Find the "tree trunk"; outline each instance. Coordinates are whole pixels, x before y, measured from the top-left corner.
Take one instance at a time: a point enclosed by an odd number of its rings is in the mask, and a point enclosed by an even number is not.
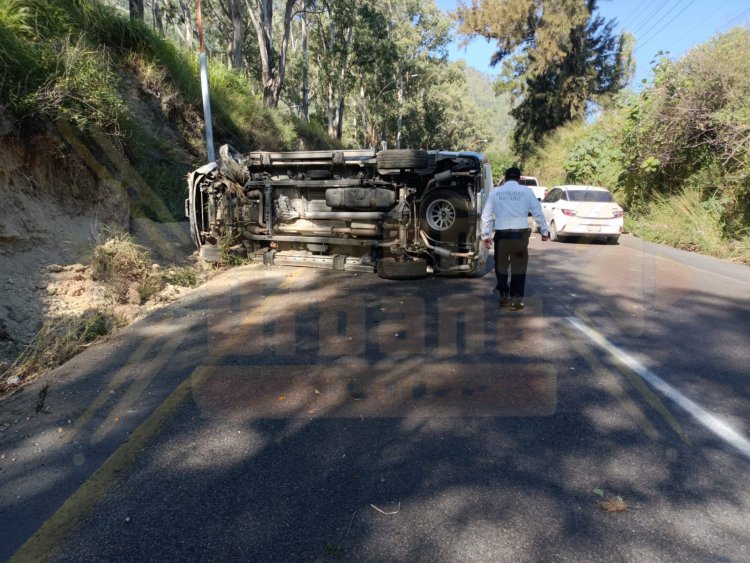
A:
[[[153,0],[152,7],[152,14],[154,26],[158,32],[160,36],[164,36],[163,18],[162,17],[161,4],[162,0]]]
[[[403,116],[404,94],[404,81],[402,76],[399,76],[398,81],[398,111],[397,124],[396,143],[395,148],[400,149],[401,147],[401,139]]]
[[[367,119],[366,98],[364,84],[360,84],[360,98],[361,112],[362,122],[363,148],[367,148]],[[362,78],[360,75],[360,81]]]
[[[285,77],[286,61],[294,6],[298,0],[285,0],[285,6],[281,46],[281,52],[277,55],[273,47],[273,18],[274,4],[273,0],[255,0],[256,12],[251,5],[250,0],[244,0],[257,34],[261,64],[262,83],[264,106],[277,108]]]
[[[343,53],[341,59],[341,66],[339,75],[338,94],[338,111],[336,120],[336,139],[341,140],[343,136],[343,122],[346,88],[346,76],[348,72],[348,55],[353,33],[353,28],[351,25],[348,29],[346,42],[344,46]]]
[[[328,85],[327,108],[327,132],[330,137],[334,137],[335,133],[335,129],[334,118],[335,120],[334,105],[333,82],[329,78]]]
[[[302,118],[309,123],[309,82],[308,59],[308,39],[307,18],[308,0],[304,0],[303,9],[303,14],[301,23],[302,45],[302,101],[301,110]]]
[[[343,124],[345,104],[345,99],[344,95],[340,93],[339,96],[337,112],[336,123],[336,139],[342,140],[343,135]]]
[[[144,17],[144,5],[143,0],[129,0],[129,7],[130,19],[134,21],[136,20],[143,21]]]
[[[284,15],[281,51],[278,63],[278,78],[274,85],[273,98],[273,107],[277,107],[279,101],[281,89],[284,83],[288,49],[293,16],[294,16],[294,6],[298,0],[286,0],[285,11]]]
[[[255,0],[255,10],[249,0],[245,0],[249,15],[256,31],[261,65],[261,82],[264,107],[274,107],[274,99],[275,83],[278,78],[275,71],[275,54],[273,46],[273,28],[272,24],[273,12],[273,0]]]
[[[242,70],[243,56],[242,49],[243,45],[242,22],[242,0],[230,0],[230,5],[233,31],[232,46],[232,67],[237,70]]]
[[[184,23],[184,28],[185,34],[184,41],[188,48],[193,48],[193,29],[191,12],[190,7],[190,0],[180,0],[180,7],[182,12]]]

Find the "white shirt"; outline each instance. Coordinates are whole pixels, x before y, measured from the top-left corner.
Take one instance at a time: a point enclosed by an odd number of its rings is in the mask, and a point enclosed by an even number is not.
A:
[[[528,216],[531,212],[543,236],[548,236],[548,227],[542,211],[540,203],[536,198],[532,190],[519,184],[515,181],[509,180],[492,191],[484,205],[481,217],[482,223],[482,239],[488,239],[492,237],[494,230],[515,229],[528,229]]]

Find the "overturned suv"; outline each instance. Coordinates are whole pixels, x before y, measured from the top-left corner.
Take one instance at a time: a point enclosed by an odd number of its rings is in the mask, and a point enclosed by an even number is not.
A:
[[[190,220],[193,239],[206,261],[219,260],[221,252],[229,248],[263,260],[265,264],[310,266],[340,270],[377,272],[380,277],[388,279],[409,279],[423,277],[428,273],[476,275],[484,273],[488,252],[481,243],[481,211],[484,198],[492,188],[491,170],[483,156],[477,153],[403,149],[387,150],[352,150],[238,153],[227,145],[219,149],[219,158],[189,174],[186,213]]]

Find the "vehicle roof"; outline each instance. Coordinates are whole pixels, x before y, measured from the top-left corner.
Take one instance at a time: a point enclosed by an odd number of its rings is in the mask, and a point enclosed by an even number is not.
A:
[[[558,185],[552,189],[558,188],[567,190],[594,191],[605,191],[609,192],[610,190],[606,188],[597,186],[581,185]]]

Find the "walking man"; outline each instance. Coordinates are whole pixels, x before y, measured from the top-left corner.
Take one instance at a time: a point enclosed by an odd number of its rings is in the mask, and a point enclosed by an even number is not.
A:
[[[540,230],[542,240],[546,241],[549,237],[548,227],[539,202],[531,189],[519,184],[521,173],[520,168],[512,167],[506,170],[504,183],[492,191],[484,205],[481,217],[483,243],[487,249],[491,248],[493,241],[490,237],[494,228],[494,254],[497,283],[496,289],[500,292],[500,308],[508,304],[510,309],[515,311],[523,309],[524,305],[523,301],[528,261],[528,244],[531,230],[528,226],[528,215],[532,214]]]

